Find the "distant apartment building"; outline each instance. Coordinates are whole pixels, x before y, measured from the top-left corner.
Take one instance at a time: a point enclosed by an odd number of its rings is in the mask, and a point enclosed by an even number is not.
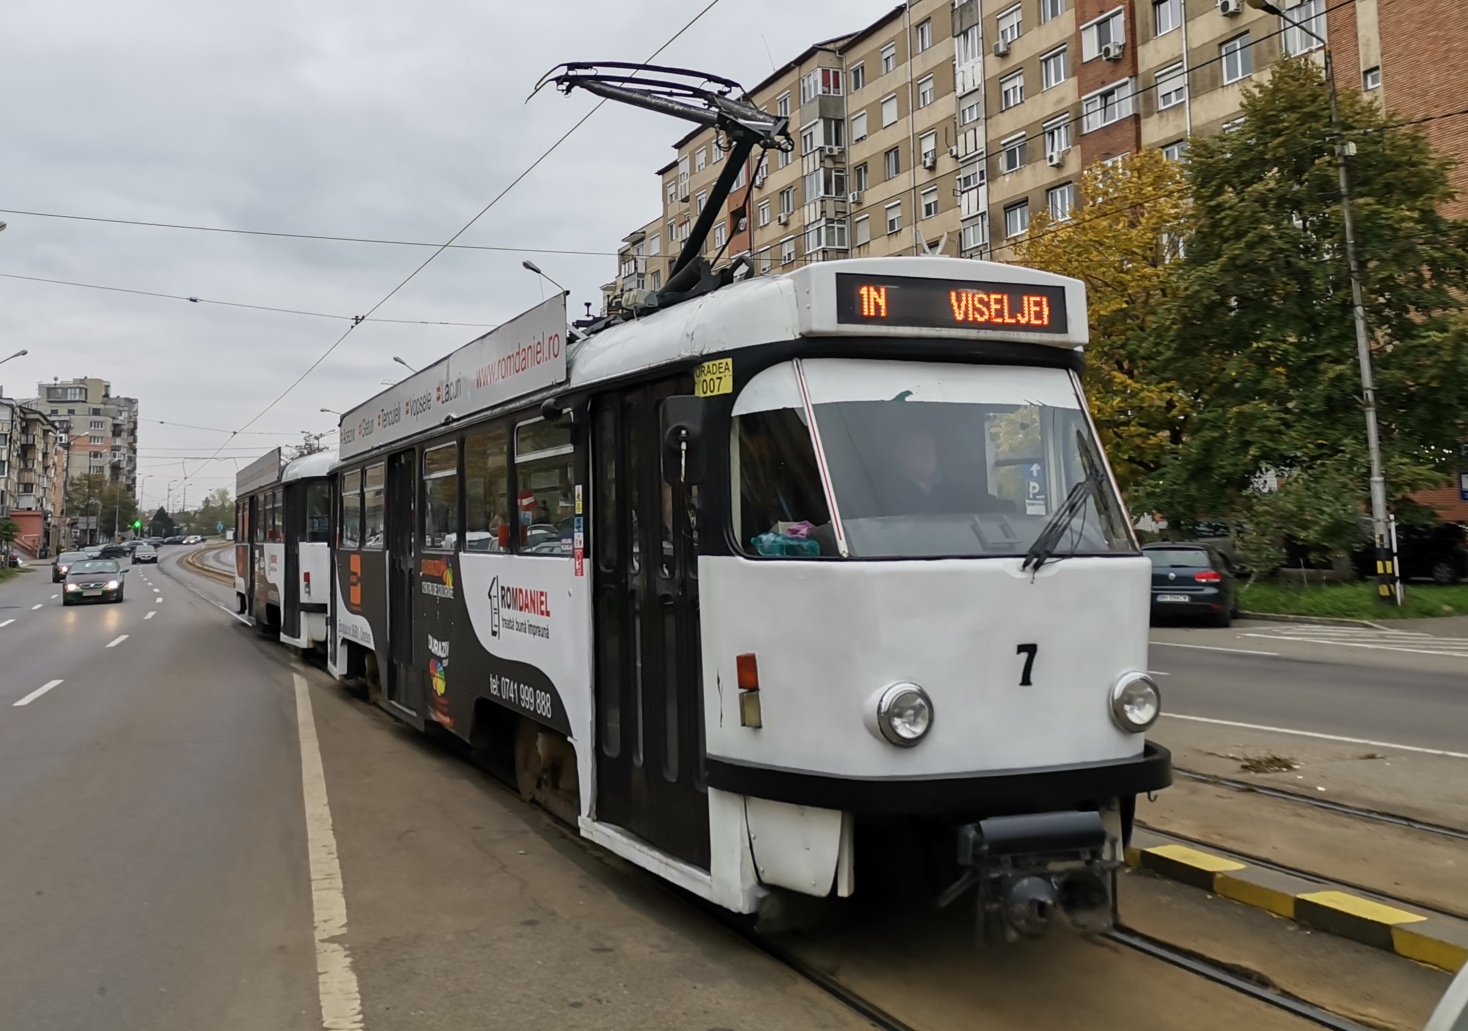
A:
[[[26,402],[0,398],[0,517],[14,521],[19,527],[17,544],[32,556],[54,554],[63,538],[63,507],[66,461],[66,436],[49,417]]]
[[[1221,132],[1240,118],[1243,91],[1284,55],[1322,59],[1322,46],[1302,25],[1330,43],[1339,88],[1362,90],[1408,118],[1448,115],[1422,123],[1435,145],[1460,160],[1454,175],[1460,196],[1446,213],[1468,217],[1468,116],[1455,115],[1468,77],[1468,29],[1460,0],[1356,1],[1278,0],[1285,18],[1258,11],[1242,0],[911,0],[860,31],[815,44],[749,91],[756,105],[790,118],[794,152],[769,155],[734,193],[704,253],[727,260],[748,253],[756,273],[787,270],[802,262],[845,257],[935,253],[1004,260],[1040,210],[1063,222],[1077,210],[1083,169],[1151,146],[1181,160],[1191,135]],[[623,241],[618,279],[604,287],[608,300],[623,288],[658,289],[721,167],[713,132],[702,128],[676,143],[677,158],[659,170],[663,215]]]
[[[137,486],[138,406],[137,399],[112,395],[110,383],[95,377],[38,384],[38,398],[33,404],[52,418],[69,437],[70,449],[66,475],[69,480],[89,474],[105,475],[107,482],[122,484],[135,497]]]

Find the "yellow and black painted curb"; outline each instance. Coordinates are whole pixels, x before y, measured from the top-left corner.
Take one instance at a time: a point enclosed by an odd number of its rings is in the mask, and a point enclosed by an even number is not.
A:
[[[1454,973],[1468,962],[1468,921],[1377,899],[1355,889],[1344,889],[1216,851],[1207,851],[1169,837],[1138,828],[1126,855],[1128,864],[1250,906]]]

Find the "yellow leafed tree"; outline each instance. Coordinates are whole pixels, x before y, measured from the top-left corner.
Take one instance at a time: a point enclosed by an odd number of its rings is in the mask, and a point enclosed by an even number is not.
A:
[[[1124,491],[1131,492],[1176,453],[1185,436],[1194,404],[1177,382],[1177,334],[1164,322],[1176,279],[1176,261],[1187,239],[1189,211],[1186,180],[1181,167],[1155,150],[1144,150],[1113,165],[1096,165],[1084,172],[1070,218],[1060,221],[1041,211],[1015,249],[1017,263],[1081,279],[1087,286],[1091,333],[1085,378],[1091,408]]]

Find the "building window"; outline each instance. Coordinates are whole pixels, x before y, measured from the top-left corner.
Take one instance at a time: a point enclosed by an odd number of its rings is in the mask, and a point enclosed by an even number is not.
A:
[[[1001,171],[1006,174],[1014,172],[1025,165],[1027,160],[1027,137],[1022,133],[1001,141],[1002,154],[1001,159]]]
[[[938,214],[939,206],[938,190],[933,187],[922,192],[920,196],[921,204],[921,219],[933,218]]]
[[[840,118],[825,118],[821,120],[822,140],[825,145],[836,146],[840,147],[845,145],[845,120]]]
[[[854,237],[854,244],[858,246],[864,245],[869,243],[871,238],[870,221],[870,216],[864,215],[856,218],[853,223]]]
[[[864,63],[858,63],[849,70],[850,88],[853,93],[865,87],[865,70]]]
[[[804,177],[806,203],[822,197],[845,197],[847,193],[846,171],[842,168],[822,168],[818,167]]]
[[[960,108],[958,114],[958,126],[962,128],[979,120],[981,116],[981,106],[978,100],[973,100],[963,104]]]
[[[1109,43],[1125,44],[1124,10],[1119,8],[1082,28],[1082,62],[1090,61],[1100,56],[1101,48]]]
[[[791,151],[782,149],[777,151],[777,167],[782,169],[790,165],[793,159],[793,155]]]
[[[715,138],[711,146],[711,163],[717,163],[722,160],[725,155],[724,146],[718,138]]]
[[[863,111],[852,116],[851,121],[851,137],[853,143],[859,142],[867,137],[868,133],[867,124],[868,114]]]
[[[960,195],[976,191],[984,185],[986,177],[983,163],[975,165],[965,166],[958,175],[956,180],[957,190]]]
[[[1246,122],[1246,116],[1242,116],[1225,122],[1221,127],[1221,132],[1229,132],[1237,130],[1243,127]]]
[[[923,165],[928,168],[936,165],[937,151],[937,133],[934,131],[926,133],[919,137],[919,151]]]
[[[803,155],[809,154],[816,150],[819,145],[819,123],[813,123],[801,130],[801,151]]]
[[[806,254],[810,255],[824,249],[847,250],[847,225],[844,219],[832,221],[815,223],[806,230],[805,241]]]
[[[1182,104],[1186,98],[1186,77],[1183,63],[1177,63],[1156,73],[1156,88],[1158,96],[1158,110],[1164,110]]]
[[[1042,90],[1047,90],[1065,81],[1068,76],[1067,61],[1067,47],[1062,47],[1041,57],[1042,85]]]
[[[1047,200],[1049,213],[1052,220],[1057,221],[1068,221],[1071,216],[1074,199],[1074,184],[1067,183],[1047,190]]]
[[[881,100],[881,110],[882,124],[884,128],[896,123],[898,119],[898,96],[894,94]]]
[[[721,222],[714,225],[713,238],[713,244],[716,249],[722,249],[726,242],[727,237],[725,224]]]
[[[700,147],[695,151],[694,160],[694,171],[701,171],[705,169],[707,165],[707,147]]]
[[[785,117],[789,117],[791,109],[791,94],[787,91],[779,96],[776,102],[777,112],[777,116]]]
[[[1363,90],[1369,91],[1379,88],[1382,82],[1381,68],[1378,66],[1366,70],[1363,74]]]
[[[1250,34],[1246,32],[1220,45],[1220,50],[1225,84],[1236,82],[1252,74],[1252,52],[1250,48]]]
[[[1282,20],[1284,27],[1284,49],[1290,56],[1298,56],[1320,48],[1322,44],[1319,38],[1326,36],[1325,0],[1299,0],[1294,4],[1285,8]]]
[[[935,82],[933,76],[927,76],[917,82],[917,107],[923,108],[933,103],[935,98]]]
[[[933,45],[933,29],[932,20],[928,19],[916,26],[915,33],[915,50],[919,53],[926,51]]]
[[[968,251],[982,247],[987,244],[987,216],[985,212],[977,222],[965,225],[961,229],[960,247],[964,251]]]
[[[896,50],[895,43],[888,43],[880,50],[881,68],[882,74],[887,74],[895,70],[896,66]]]
[[[1161,36],[1180,27],[1182,18],[1182,0],[1154,0],[1153,4],[1154,18],[1154,36]]]
[[[1065,0],[1041,0],[1040,7],[1040,23],[1045,23],[1062,15],[1065,10]]]
[[[1001,103],[1001,110],[1007,110],[1021,104],[1024,99],[1024,73],[1020,71],[1000,79]]]
[[[1184,160],[1186,156],[1188,145],[1187,140],[1179,140],[1172,143],[1165,145],[1160,149],[1165,159],[1175,162],[1180,162]]]
[[[653,270],[650,275],[650,289],[655,292],[661,289],[662,283],[661,274],[661,270]]]
[[[1064,115],[1043,124],[1043,129],[1047,156],[1054,155],[1063,155],[1071,147],[1071,120],[1069,115]]]
[[[666,185],[667,204],[670,206],[677,204],[678,194],[678,184],[676,179],[670,179]]]
[[[1132,84],[1127,80],[1082,99],[1082,132],[1087,133],[1116,122],[1132,114]]]
[[[782,265],[788,265],[793,263],[796,259],[796,247],[794,237],[790,237],[781,241],[780,248],[780,257]]]
[[[902,226],[901,201],[898,201],[887,205],[885,209],[886,223],[886,230],[889,235],[899,232]]]
[[[802,104],[807,103],[821,95],[842,95],[842,73],[840,69],[830,68],[818,68],[803,77],[800,84]]]
[[[851,185],[853,190],[858,191],[865,191],[868,186],[868,165],[864,162],[853,167],[851,174]]]
[[[651,237],[648,243],[646,253],[650,256],[660,255],[661,251],[661,238],[660,234],[655,233]]]
[[[885,177],[890,180],[898,176],[901,171],[900,150],[897,146],[885,152],[884,157]]]
[[[761,200],[757,207],[757,222],[758,226],[763,227],[769,225],[772,219],[771,204],[769,200]]]
[[[1004,210],[1006,236],[1011,239],[1023,235],[1029,227],[1029,209],[1027,200],[1008,206]]]
[[[695,212],[701,215],[706,205],[707,195],[707,191],[701,191],[697,193],[695,200]]]
[[[671,245],[677,238],[677,229],[678,223],[675,221],[670,221],[667,225],[667,235]]]
[[[976,24],[965,30],[955,37],[955,64],[959,67],[979,61],[982,57],[982,42],[981,25]]]
[[[1012,43],[1020,37],[1023,31],[1022,20],[1022,6],[1017,4],[998,15],[997,21],[998,37],[1006,43]]]
[[[796,201],[796,190],[794,186],[781,190],[779,197],[780,203],[780,214],[787,215],[793,213]]]

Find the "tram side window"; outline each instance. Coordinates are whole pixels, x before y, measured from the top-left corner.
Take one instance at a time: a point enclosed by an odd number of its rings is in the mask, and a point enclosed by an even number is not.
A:
[[[809,430],[801,413],[789,408],[746,414],[736,419],[732,495],[739,546],[745,553],[769,557],[795,557],[836,554],[834,537]]]
[[[341,547],[351,549],[359,548],[360,540],[360,526],[362,505],[361,492],[362,474],[360,470],[354,470],[343,475],[341,506],[342,515],[341,528]]]
[[[572,553],[574,510],[574,458],[570,430],[538,419],[517,425],[515,443],[516,461],[517,505],[520,528],[520,553],[536,555],[568,556]]]
[[[266,537],[268,542],[279,543],[284,541],[282,514],[282,490],[273,490],[267,496],[267,503]]]
[[[497,552],[507,550],[511,539],[511,524],[509,516],[508,425],[500,423],[467,435],[464,442],[465,542],[464,551]]]
[[[380,463],[368,467],[365,471],[363,486],[363,499],[362,503],[364,524],[362,538],[362,548],[378,550],[383,547],[385,495],[385,465]]]
[[[327,481],[310,482],[306,488],[306,541],[314,543],[329,543],[330,487]]]
[[[457,542],[458,503],[457,443],[425,450],[423,459],[424,507],[422,546],[425,550],[454,550]]]

